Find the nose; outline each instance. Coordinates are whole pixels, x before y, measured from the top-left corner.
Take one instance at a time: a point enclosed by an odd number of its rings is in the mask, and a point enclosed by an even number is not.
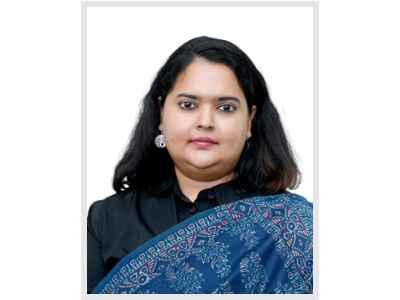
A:
[[[198,110],[198,114],[197,127],[199,129],[213,129],[214,127],[214,114],[212,108],[207,106],[203,106],[202,108]]]

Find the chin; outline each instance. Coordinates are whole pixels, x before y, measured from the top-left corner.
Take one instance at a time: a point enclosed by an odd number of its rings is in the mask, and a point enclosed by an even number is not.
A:
[[[191,165],[196,168],[201,169],[207,169],[212,167],[216,165],[218,163],[216,162],[190,162]]]
[[[214,158],[213,159],[207,158],[192,158],[187,160],[189,164],[196,168],[201,169],[206,169],[214,166],[218,164],[219,160]]]

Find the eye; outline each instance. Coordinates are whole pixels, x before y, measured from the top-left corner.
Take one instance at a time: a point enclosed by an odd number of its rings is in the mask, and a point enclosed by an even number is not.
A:
[[[181,101],[177,103],[179,104],[177,105],[179,105],[181,109],[187,110],[191,110],[195,108],[196,106],[196,104],[191,101]]]
[[[228,112],[228,113],[236,111],[236,107],[233,105],[229,104],[225,104],[220,106],[217,108],[224,112]]]

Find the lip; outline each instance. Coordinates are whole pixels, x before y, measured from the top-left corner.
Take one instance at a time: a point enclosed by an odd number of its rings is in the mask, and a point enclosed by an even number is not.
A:
[[[211,138],[207,137],[200,137],[196,138],[195,138],[191,140],[190,141],[190,142],[198,144],[217,144],[217,142]]]
[[[206,137],[201,137],[190,140],[190,142],[198,149],[202,149],[206,150],[214,145],[218,144],[216,141],[210,138]]]

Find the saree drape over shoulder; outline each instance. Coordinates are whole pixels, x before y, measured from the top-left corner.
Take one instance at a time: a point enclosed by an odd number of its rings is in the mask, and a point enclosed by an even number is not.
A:
[[[311,203],[301,196],[291,193],[283,193],[278,195],[253,197],[217,206],[197,214],[174,226],[146,242],[124,257],[96,287],[92,293],[113,294],[157,293],[155,294],[208,293],[313,293],[313,208]]]

